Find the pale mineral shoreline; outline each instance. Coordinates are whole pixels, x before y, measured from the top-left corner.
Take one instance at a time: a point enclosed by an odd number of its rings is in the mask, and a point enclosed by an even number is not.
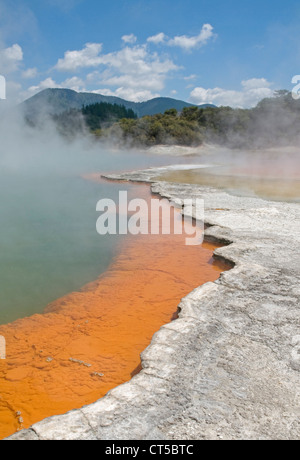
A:
[[[254,198],[233,196],[213,188],[154,181],[161,171],[152,169],[109,177],[113,179],[152,182],[152,191],[179,203],[185,198],[198,197],[205,199],[206,238],[229,244],[216,250],[215,254],[235,265],[233,269],[223,273],[217,281],[197,288],[180,302],[179,319],[161,328],[154,336],[151,344],[142,354],[143,370],[130,381],[112,390],[96,403],[63,415],[48,418],[28,429],[11,436],[10,440],[143,440],[252,439],[300,439],[299,409],[300,405],[300,273],[299,269],[300,225],[300,204],[275,202]]]

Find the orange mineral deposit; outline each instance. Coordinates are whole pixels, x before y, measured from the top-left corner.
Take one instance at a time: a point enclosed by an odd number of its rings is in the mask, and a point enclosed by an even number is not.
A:
[[[49,416],[63,413],[93,402],[105,395],[107,391],[128,380],[140,367],[140,353],[150,344],[152,336],[162,325],[171,321],[182,298],[198,286],[208,281],[214,281],[227,266],[213,263],[212,256],[215,246],[206,242],[201,246],[185,246],[185,235],[140,235],[135,237],[127,237],[119,254],[105,273],[96,281],[85,287],[80,291],[69,294],[49,306],[44,314],[38,314],[0,327],[0,334],[6,338],[6,360],[0,360],[0,437],[4,438]]]

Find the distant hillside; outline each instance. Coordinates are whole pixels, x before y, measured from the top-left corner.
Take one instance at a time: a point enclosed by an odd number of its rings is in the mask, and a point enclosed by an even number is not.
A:
[[[140,117],[147,115],[153,115],[159,113],[163,113],[169,109],[174,108],[180,111],[185,107],[190,107],[194,105],[183,101],[162,97],[156,98],[145,102],[137,103],[129,101],[113,96],[107,96],[91,93],[80,93],[67,89],[46,89],[27,100],[21,104],[25,114],[29,119],[35,121],[43,114],[58,115],[67,110],[74,109],[80,109],[84,106],[103,102],[121,105],[127,109],[131,109]],[[206,107],[210,105],[206,104],[198,107]]]
[[[113,124],[107,133],[103,132],[103,136],[109,135],[111,139],[119,139],[119,145],[138,146],[149,146],[162,144],[173,145],[199,145],[205,142],[235,148],[262,148],[274,146],[300,145],[300,100],[295,100],[290,92],[286,90],[275,91],[273,97],[264,99],[255,107],[251,109],[234,109],[230,107],[209,107],[205,108],[193,107],[185,107],[179,112],[174,109],[169,109],[163,114],[157,114],[136,119],[122,119],[117,123]]]
[[[233,148],[258,148],[274,146],[300,145],[300,100],[295,100],[291,92],[284,90],[275,91],[272,97],[263,99],[253,109],[234,109],[230,107],[217,107],[210,105],[194,106],[188,103],[169,98],[156,98],[146,102],[138,103],[126,101],[120,98],[89,93],[77,93],[71,90],[57,89],[47,89],[26,101],[22,105],[28,122],[35,126],[43,124],[43,113],[49,114],[56,123],[58,130],[64,135],[72,137],[79,134],[89,128],[97,137],[128,146],[148,146],[160,144],[193,145],[199,145],[204,142],[223,145]],[[92,107],[101,103],[117,105],[102,113],[103,107]]]
[[[77,135],[86,133],[86,129],[87,129],[97,136],[102,136],[102,129],[107,129],[122,119],[129,119],[136,120],[137,116],[132,109],[126,109],[124,106],[116,104],[112,104],[105,102],[102,102],[86,106],[81,109],[72,108],[56,115],[51,115],[59,133],[67,137],[72,138]]]
[[[140,103],[136,103],[134,110],[140,118],[146,115],[153,115],[161,113],[163,114],[166,111],[170,109],[175,109],[180,113],[184,107],[192,107],[196,104],[191,104],[183,101],[165,97],[160,97],[144,102]],[[211,105],[206,104],[198,106],[200,108],[205,108],[209,106],[216,107]]]

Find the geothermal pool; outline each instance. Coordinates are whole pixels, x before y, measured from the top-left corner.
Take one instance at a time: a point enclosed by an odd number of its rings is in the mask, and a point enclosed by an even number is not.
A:
[[[43,314],[37,314],[0,327],[0,334],[7,339],[7,358],[0,363],[1,398],[0,403],[0,439],[52,415],[60,414],[96,401],[114,387],[129,380],[140,368],[140,354],[150,343],[153,335],[162,325],[174,320],[180,299],[204,282],[216,280],[228,266],[212,258],[216,245],[205,243],[198,246],[186,246],[185,241],[186,234],[178,235],[149,235],[127,236],[120,245],[120,249],[104,273],[94,282],[51,303]],[[149,186],[135,185],[130,196],[139,196],[149,200],[151,196]],[[182,220],[179,212],[174,218]]]
[[[103,198],[111,198],[117,202],[119,189],[130,190],[130,185],[105,182],[98,184],[86,180],[81,176],[85,173],[119,171],[147,167],[154,164],[159,165],[172,162],[170,158],[148,156],[146,153],[114,152],[98,148],[85,149],[75,148],[72,153],[72,146],[53,146],[53,150],[39,145],[40,150],[33,155],[31,151],[25,151],[14,156],[14,151],[7,162],[3,160],[3,145],[0,149],[0,251],[1,255],[0,274],[0,325],[44,310],[44,306],[67,293],[81,288],[85,284],[97,278],[109,265],[122,238],[118,236],[99,236],[96,232],[96,203]]]
[[[206,168],[188,168],[178,171],[168,171],[161,174],[157,179],[172,182],[193,184],[218,188],[239,196],[259,197],[264,199],[277,201],[300,202],[300,149],[296,146],[251,150],[239,149],[231,150],[221,146],[204,146],[197,149],[194,163],[207,164]],[[194,150],[190,148],[190,154]]]
[[[283,176],[273,171],[261,169],[258,163],[256,168],[252,168],[233,166],[217,166],[200,169],[189,169],[178,171],[169,171],[164,173],[157,177],[157,180],[179,183],[184,183],[217,188],[227,191],[229,193],[240,196],[257,196],[264,199],[277,201],[300,202],[300,177],[299,170],[294,171],[290,176]]]
[[[216,280],[227,267],[212,260],[214,245],[206,243],[201,246],[186,247],[184,235],[135,237],[112,235],[100,236],[96,231],[97,212],[96,205],[101,198],[111,198],[118,204],[119,190],[128,190],[130,198],[151,198],[149,186],[105,181],[86,180],[90,175],[158,166],[188,161],[184,159],[148,155],[144,152],[110,151],[96,146],[68,145],[57,141],[45,143],[31,139],[23,144],[23,150],[10,139],[10,144],[0,146],[0,208],[1,215],[0,238],[1,263],[0,268],[0,335],[6,338],[6,359],[0,361],[0,439],[5,437],[40,420],[96,401],[110,389],[128,380],[140,367],[140,354],[149,344],[154,333],[164,324],[173,319],[180,299],[203,282]]]
[[[70,145],[35,145],[32,152],[31,147],[20,153],[0,148],[0,205],[1,215],[0,238],[1,263],[0,268],[0,332],[7,340],[7,359],[0,362],[0,439],[49,416],[65,412],[93,402],[105,395],[108,390],[130,379],[140,368],[140,354],[149,344],[154,333],[164,324],[174,319],[179,301],[197,286],[216,279],[229,267],[214,261],[212,257],[215,245],[205,243],[201,246],[186,247],[184,235],[166,235],[132,237],[115,235],[99,236],[96,231],[96,203],[103,198],[112,198],[117,204],[120,190],[128,190],[130,197],[151,199],[149,186],[115,182],[86,180],[99,174],[181,163],[197,163],[193,157],[152,156],[145,153],[121,152]],[[243,192],[240,181],[244,173],[241,164],[229,169],[224,166],[216,174],[216,168],[166,173],[162,178],[166,180],[212,185]],[[200,158],[198,163],[212,164],[212,158]]]

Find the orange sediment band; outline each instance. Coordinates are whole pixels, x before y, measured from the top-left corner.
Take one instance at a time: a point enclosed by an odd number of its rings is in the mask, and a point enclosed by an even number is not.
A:
[[[185,246],[185,235],[151,236],[144,235],[129,239],[121,253],[102,276],[79,292],[75,292],[60,299],[47,308],[46,313],[19,320],[0,327],[0,334],[6,338],[7,350],[7,359],[0,362],[0,438],[6,437],[20,429],[28,427],[44,418],[95,402],[111,389],[128,380],[140,365],[140,353],[150,344],[153,334],[164,324],[170,322],[181,299],[196,287],[208,281],[215,281],[228,266],[210,263],[215,245],[205,243],[201,246]]]

